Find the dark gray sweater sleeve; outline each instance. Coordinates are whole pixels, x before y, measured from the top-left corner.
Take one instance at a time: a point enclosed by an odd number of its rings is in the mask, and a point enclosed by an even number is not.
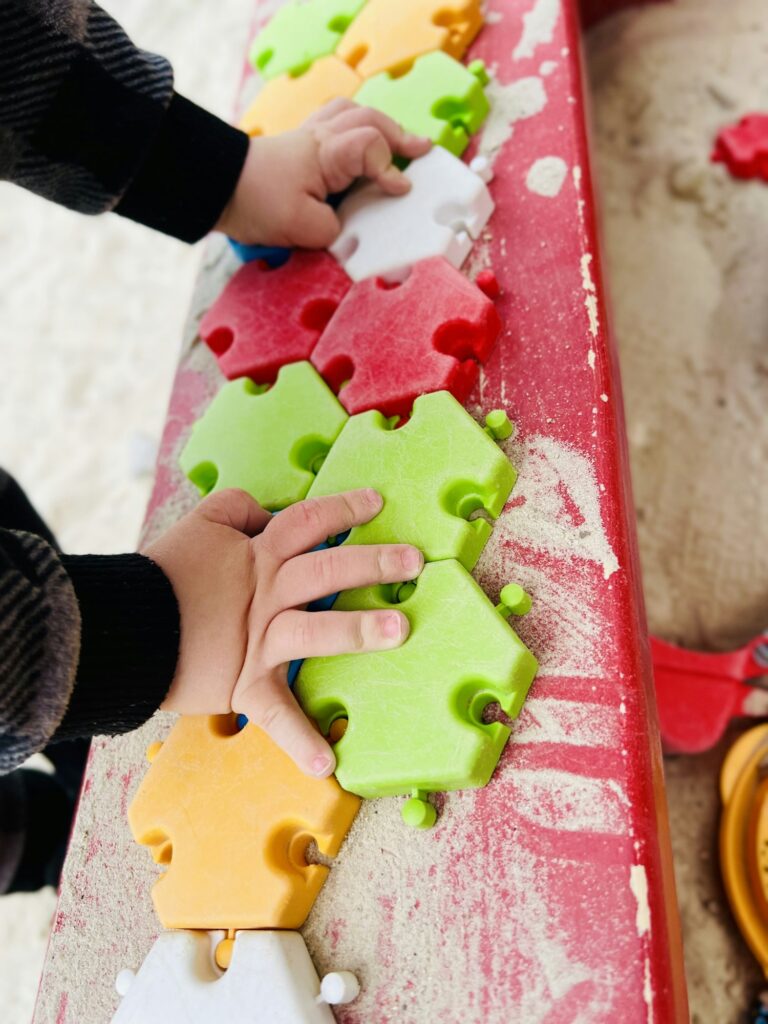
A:
[[[213,228],[234,190],[247,152],[249,137],[174,92],[172,68],[164,58],[136,48],[116,22],[90,0],[0,0],[0,176],[67,207],[91,215],[111,210],[186,241],[195,241]]]
[[[178,654],[179,618],[177,602],[170,583],[157,565],[143,555],[85,556],[61,555],[46,540],[28,533],[0,530],[0,773],[7,772],[52,741],[96,734],[126,732],[145,722],[160,705],[172,681]]]

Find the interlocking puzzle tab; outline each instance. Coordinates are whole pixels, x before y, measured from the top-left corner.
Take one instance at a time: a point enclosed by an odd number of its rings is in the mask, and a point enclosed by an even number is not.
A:
[[[482,291],[440,256],[415,264],[405,282],[391,286],[375,277],[354,284],[327,326],[312,354],[312,363],[338,393],[341,402],[350,414],[375,409],[387,416],[407,417],[418,395],[447,389],[463,403],[477,379],[478,363],[487,360],[502,326],[494,304]]]
[[[268,136],[291,130],[300,126],[304,120],[326,103],[337,98],[352,98],[360,87],[362,80],[348,65],[333,55],[319,60],[307,70],[297,76],[283,75],[266,83],[241,118],[240,128],[252,136]]]
[[[378,109],[395,120],[407,131],[428,137],[458,157],[463,153],[469,142],[470,135],[477,131],[491,109],[484,90],[488,78],[483,61],[475,61],[467,67],[440,50],[420,56],[409,71],[397,78],[386,72],[366,80],[354,98],[360,104]]]
[[[383,71],[403,73],[419,55],[442,49],[459,60],[482,26],[483,21],[481,0],[369,0],[344,34],[336,50],[337,54],[366,79]]]
[[[333,52],[342,36],[364,4],[366,0],[292,0],[280,8],[256,37],[251,45],[249,57],[251,63],[267,80],[286,72],[297,76],[307,69],[316,59]]]
[[[135,840],[150,847],[156,862],[168,866],[151,893],[159,919],[165,928],[233,929],[254,928],[296,929],[303,924],[330,869],[322,865],[306,863],[305,854],[311,838],[325,856],[335,856],[359,808],[359,799],[344,792],[334,778],[318,779],[305,776],[263,731],[251,723],[238,730],[235,715],[209,717],[187,716],[180,718],[157,753],[129,809],[128,818]]]
[[[725,163],[732,175],[738,178],[748,179],[759,177],[768,182],[768,114],[755,113],[744,116],[737,124],[729,126],[719,131],[711,157],[712,161]]]
[[[303,708],[326,735],[335,721],[347,718],[348,726],[335,746],[338,779],[344,788],[367,798],[414,793],[405,810],[406,822],[426,828],[434,822],[434,809],[423,799],[426,792],[480,787],[488,783],[511,731],[502,722],[484,723],[481,713],[488,704],[496,701],[510,718],[518,715],[537,668],[537,661],[465,569],[453,560],[426,564],[418,580],[403,587],[375,587],[342,593],[335,605],[338,610],[399,608],[407,615],[412,629],[400,649],[379,653],[311,659],[304,662],[295,689]],[[513,586],[515,610],[525,611],[524,592]]]
[[[370,523],[353,527],[345,544],[410,543],[421,549],[426,560],[458,559],[467,569],[473,568],[492,530],[485,518],[468,519],[482,509],[495,519],[500,514],[517,477],[513,466],[495,443],[448,392],[443,391],[418,397],[410,421],[397,430],[376,410],[351,417],[338,437],[309,491],[310,498],[365,487],[375,487],[384,497],[384,507]]]
[[[341,223],[341,233],[330,249],[354,281],[377,275],[391,280],[402,279],[410,268],[420,260],[441,255],[456,268],[460,267],[491,216],[494,204],[484,181],[478,173],[438,145],[425,156],[413,161],[404,172],[411,182],[412,189],[404,196],[386,196],[375,183],[368,183],[353,191],[340,205],[337,212]]]
[[[318,338],[352,283],[336,261],[325,252],[295,251],[283,265],[271,270],[257,262],[248,263],[238,269],[201,321],[200,335],[216,356],[223,374],[229,378],[250,377],[259,383],[272,383],[283,364],[307,360]]]
[[[309,362],[301,362],[282,367],[274,386],[266,390],[246,378],[230,382],[221,389],[204,414],[193,426],[190,437],[180,456],[180,467],[203,494],[231,487],[247,490],[265,509],[276,511],[303,499],[310,488],[320,464],[347,420],[347,414]]]
[[[212,949],[224,933],[197,931],[176,931],[160,934],[135,977],[126,978],[130,972],[122,972],[118,979],[118,991],[125,995],[111,1024],[212,1024],[225,1021],[229,1024],[336,1024],[329,1005],[351,1001],[356,995],[356,979],[346,971],[327,975],[321,983],[302,937],[297,931],[255,931],[238,933],[233,945],[231,962],[225,973],[218,969]]]

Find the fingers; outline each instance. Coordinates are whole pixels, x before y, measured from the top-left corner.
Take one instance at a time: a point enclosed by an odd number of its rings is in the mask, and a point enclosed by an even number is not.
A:
[[[391,152],[411,159],[425,154],[431,147],[431,141],[427,138],[408,133],[394,120],[379,110],[351,103],[346,109],[341,109],[330,121],[335,132],[340,133],[364,127],[375,129],[385,141]]]
[[[272,515],[258,504],[246,491],[237,489],[227,489],[212,494],[203,499],[195,508],[193,514],[201,516],[210,522],[228,526],[251,537],[261,533],[272,519]]]
[[[357,106],[353,101],[347,98],[337,97],[324,105],[307,117],[303,124],[322,124],[330,121],[340,114]]]
[[[249,722],[262,728],[294,761],[305,774],[320,777],[331,775],[335,767],[335,757],[327,741],[320,735],[301,710],[282,675],[273,673],[246,687],[233,703],[233,711],[247,715]]]
[[[409,545],[393,545],[345,546],[299,555],[285,562],[278,573],[274,595],[278,607],[284,609],[306,604],[321,597],[355,588],[411,580],[417,577],[423,568],[423,556],[418,549]]]
[[[277,666],[297,658],[319,657],[386,650],[399,647],[407,637],[410,627],[407,617],[398,610],[375,610],[339,612],[309,612],[289,609],[274,617],[267,633],[265,651],[268,663]]]
[[[381,510],[383,503],[381,496],[373,489],[363,489],[342,494],[305,500],[290,506],[272,519],[265,531],[261,542],[276,560],[283,562],[297,555],[307,552],[330,537],[340,534],[369,521]]]
[[[357,178],[366,177],[374,181],[388,194],[401,194],[408,191],[411,183],[392,162],[393,153],[412,158],[422,155],[432,146],[430,140],[407,133],[393,120],[381,112],[346,101],[346,105],[339,105],[333,114],[321,121],[325,136],[320,155],[323,176],[329,191],[341,191]]]

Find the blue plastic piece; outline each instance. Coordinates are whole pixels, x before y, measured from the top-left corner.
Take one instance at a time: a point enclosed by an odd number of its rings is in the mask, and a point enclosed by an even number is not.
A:
[[[255,245],[244,245],[228,237],[229,244],[242,262],[247,263],[256,260],[262,260],[273,269],[281,266],[287,262],[292,252],[290,248]]]

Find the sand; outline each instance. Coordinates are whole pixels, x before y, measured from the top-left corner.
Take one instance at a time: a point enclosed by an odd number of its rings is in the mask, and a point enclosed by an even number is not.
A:
[[[768,110],[768,21],[763,0],[679,0],[675,3],[626,12],[591,32],[588,49],[593,95],[596,166],[600,182],[610,291],[621,359],[646,600],[651,630],[685,644],[724,648],[744,641],[768,625],[768,298],[768,187],[761,182],[737,183],[707,158],[717,128],[751,110]],[[736,1024],[762,984],[760,973],[733,925],[720,881],[716,846],[718,821],[717,773],[730,739],[705,756],[666,761],[668,793],[693,1024]]]

